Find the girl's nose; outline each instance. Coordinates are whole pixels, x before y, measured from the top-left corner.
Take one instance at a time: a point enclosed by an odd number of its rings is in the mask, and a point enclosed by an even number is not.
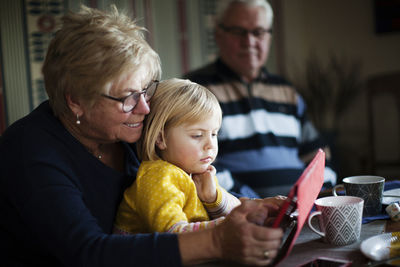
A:
[[[208,136],[205,144],[205,149],[213,149],[217,146],[217,142],[215,137],[213,135],[209,135],[211,136]]]

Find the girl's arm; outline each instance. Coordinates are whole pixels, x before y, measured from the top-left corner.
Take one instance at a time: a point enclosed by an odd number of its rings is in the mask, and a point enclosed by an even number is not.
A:
[[[203,202],[203,204],[207,210],[210,217],[214,219],[223,216],[225,216],[231,212],[231,210],[241,204],[240,200],[234,196],[218,185],[217,190],[217,200],[213,203],[211,203]]]
[[[248,200],[244,200],[242,204],[236,208],[220,223],[215,227],[201,231],[180,234],[178,235],[180,252],[183,265],[189,265],[217,259],[221,260],[238,262],[243,264],[261,266],[271,264],[278,252],[283,234],[282,229],[278,228],[270,228],[258,225],[250,221],[249,218],[262,215],[267,219],[269,212],[269,207],[261,201]],[[269,251],[270,257],[266,258],[263,256],[265,251]]]
[[[128,206],[125,210],[120,210],[119,215],[125,215],[123,220],[119,220],[119,225],[124,225],[128,228],[128,226],[140,223],[140,227],[135,228],[147,232],[165,232],[172,231],[179,232],[182,227],[177,226],[183,222],[189,224],[193,222],[204,221],[209,221],[210,218],[202,203],[196,193],[196,188],[190,176],[180,169],[172,165],[162,161],[157,161],[142,165],[134,185],[126,190],[121,207]],[[187,230],[191,228],[196,229],[196,223],[185,228]],[[207,223],[198,225],[201,228],[206,228]],[[135,216],[127,216],[132,213]]]
[[[218,219],[207,221],[202,221],[189,223],[185,221],[182,221],[175,224],[168,230],[168,232],[173,233],[178,233],[193,232],[206,229],[215,227],[217,225],[223,221],[225,217],[219,217]]]
[[[209,216],[212,218],[218,218],[226,215],[234,208],[240,204],[240,200],[235,197],[218,185],[218,181],[215,175],[216,171],[214,167],[211,164],[206,172],[199,174],[193,174],[192,178],[196,186],[197,195],[199,196],[208,212]]]

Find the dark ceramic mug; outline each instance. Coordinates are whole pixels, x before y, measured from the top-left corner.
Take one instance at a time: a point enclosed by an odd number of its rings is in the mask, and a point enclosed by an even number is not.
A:
[[[382,209],[382,203],[383,193],[385,178],[378,176],[369,176],[356,176],[348,177],[343,179],[343,184],[336,185],[333,189],[333,196],[338,196],[337,192],[339,188],[345,188],[345,195],[351,196],[355,196],[364,199],[363,217],[368,217],[377,215],[381,213]]]

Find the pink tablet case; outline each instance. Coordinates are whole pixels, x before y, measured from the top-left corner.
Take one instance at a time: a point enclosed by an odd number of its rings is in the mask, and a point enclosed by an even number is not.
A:
[[[282,208],[274,224],[275,227],[278,227],[293,199],[297,199],[296,203],[298,215],[297,218],[297,224],[293,231],[285,242],[291,242],[284,245],[286,251],[282,251],[280,257],[276,259],[275,265],[276,264],[283,260],[291,251],[296,240],[301,231],[302,228],[320,192],[324,181],[325,158],[325,154],[320,148],[318,152],[314,157],[290,191],[288,195],[288,200]]]

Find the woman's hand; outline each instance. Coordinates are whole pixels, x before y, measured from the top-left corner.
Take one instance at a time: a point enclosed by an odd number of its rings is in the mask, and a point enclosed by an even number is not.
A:
[[[268,215],[269,217],[273,217],[277,215],[280,208],[286,202],[288,198],[286,196],[278,195],[277,196],[265,198],[263,199],[250,199],[252,200],[264,203],[265,204],[266,204],[269,210],[269,214]],[[241,197],[240,199],[242,202],[246,200],[249,200],[249,198],[245,197]]]
[[[279,209],[288,198],[286,196],[278,195],[277,196],[261,199],[264,203],[267,203],[272,205]]]
[[[243,200],[241,205],[233,210],[226,218],[225,221],[213,229],[214,233],[214,244],[219,252],[222,259],[229,260],[241,263],[260,266],[270,264],[276,256],[280,247],[283,234],[282,228],[270,228],[263,226],[259,226],[260,222],[266,221],[269,211],[271,207],[269,201],[251,200]],[[271,202],[275,204],[275,200]],[[279,204],[280,199],[277,199]],[[258,224],[253,223],[258,221]]]
[[[232,210],[230,214],[228,214],[223,222],[213,228],[200,231],[180,234],[178,235],[180,251],[183,265],[188,265],[202,263],[212,260],[221,260],[235,262],[249,265],[262,266],[272,263],[277,254],[280,247],[283,234],[282,228],[270,228],[255,224],[253,220],[261,219],[264,220],[268,217],[269,205],[264,203],[264,201],[243,200],[241,205]]]
[[[208,203],[212,203],[216,201],[217,197],[217,189],[216,183],[214,178],[216,174],[216,170],[211,164],[204,173],[196,174],[192,174],[192,178],[195,184],[197,192],[197,194],[201,201]]]

